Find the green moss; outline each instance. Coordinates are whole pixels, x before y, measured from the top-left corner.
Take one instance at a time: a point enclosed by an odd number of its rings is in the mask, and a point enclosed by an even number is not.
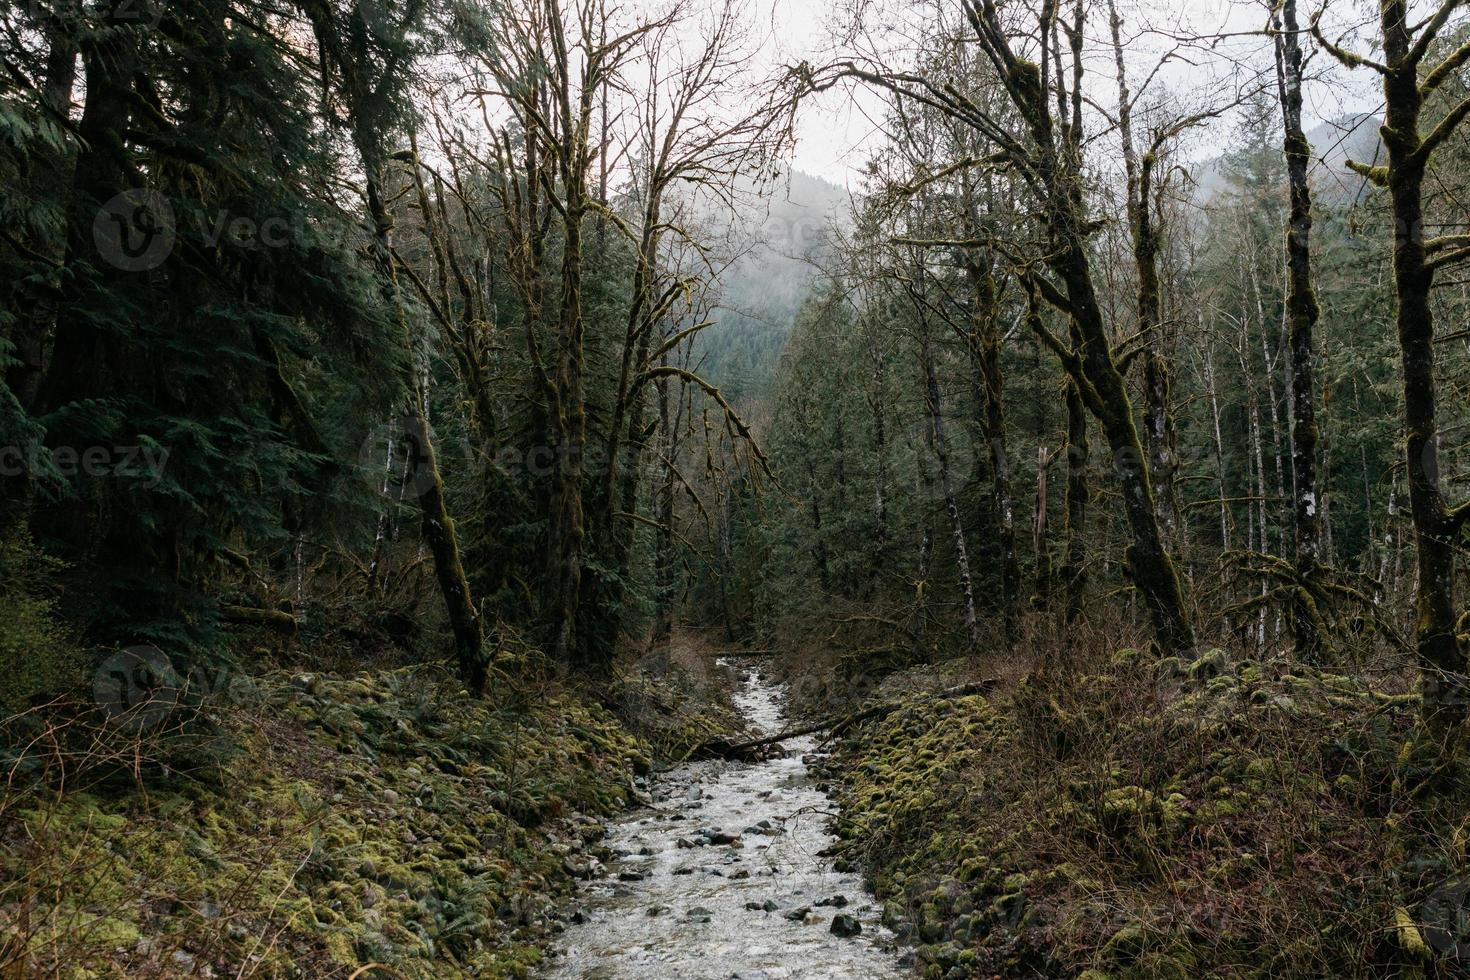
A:
[[[957,977],[947,945],[979,950],[977,976],[1090,976],[1134,980],[1207,976],[1358,975],[1365,964],[1416,958],[1412,933],[1386,944],[1388,899],[1427,873],[1407,862],[1426,847],[1408,843],[1409,822],[1382,818],[1400,770],[1414,762],[1397,751],[1413,724],[1414,700],[1376,692],[1365,680],[1280,662],[1232,661],[1223,651],[1208,651],[1181,684],[1149,684],[1155,676],[1171,680],[1177,668],[1128,649],[1095,674],[1030,677],[1014,693],[901,709],[850,734],[838,758],[843,832],[871,862],[868,870],[886,900],[885,921],[923,941],[920,974]],[[1464,810],[1444,804],[1461,836],[1430,846],[1431,853],[1463,853],[1470,841]],[[964,888],[965,902],[952,896],[951,884]]]
[[[540,909],[570,885],[552,840],[563,835],[593,842],[603,831],[594,820],[562,821],[571,812],[600,816],[624,804],[631,773],[647,765],[647,749],[602,707],[563,697],[505,710],[491,702],[470,700],[422,671],[398,670],[345,678],[314,674],[309,685],[274,676],[261,683],[264,706],[220,720],[240,749],[214,779],[227,793],[196,785],[123,794],[111,801],[79,792],[16,809],[53,856],[34,875],[71,876],[65,891],[77,896],[75,907],[58,909],[42,935],[72,970],[108,972],[103,963],[146,974],[148,953],[138,937],[174,943],[179,949],[208,948],[216,960],[243,966],[247,955],[265,956],[256,972],[284,976],[283,963],[315,973],[314,964],[354,967],[368,961],[385,962],[404,977],[525,976],[537,960],[534,929],[524,934],[495,916],[504,905]],[[36,857],[4,848],[0,853],[0,919],[20,863]],[[566,827],[547,837],[549,820]]]
[[[1409,911],[1404,906],[1396,906],[1393,913],[1394,917],[1392,933],[1396,943],[1406,954],[1415,959],[1430,959],[1433,955]]]
[[[1187,667],[1188,674],[1192,679],[1201,680],[1217,677],[1224,674],[1228,668],[1228,657],[1224,650],[1216,648],[1202,654]]]

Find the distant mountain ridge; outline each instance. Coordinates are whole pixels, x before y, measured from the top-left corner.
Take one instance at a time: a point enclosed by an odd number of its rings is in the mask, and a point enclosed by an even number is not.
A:
[[[830,228],[845,221],[850,192],[829,180],[793,170],[777,185],[760,210],[738,231],[758,243],[723,273],[720,304],[713,317],[716,323],[701,333],[695,352],[703,375],[737,399],[760,395],[768,388],[793,320],[818,270],[814,263],[829,240]]]
[[[1364,193],[1364,179],[1346,169],[1347,160],[1364,163],[1382,162],[1382,146],[1379,130],[1382,121],[1373,113],[1357,113],[1320,124],[1307,132],[1307,139],[1312,148],[1312,160],[1308,176],[1316,193],[1340,203],[1355,200]],[[1221,154],[1190,170],[1196,185],[1196,198],[1204,204],[1229,190],[1230,180],[1225,168],[1228,155]]]

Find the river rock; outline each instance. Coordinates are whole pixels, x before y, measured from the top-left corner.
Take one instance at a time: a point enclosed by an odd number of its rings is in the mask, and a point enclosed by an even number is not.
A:
[[[814,904],[818,907],[824,907],[845,908],[849,903],[846,897],[842,895],[836,895],[831,897],[820,900]]]
[[[847,914],[837,914],[833,919],[829,931],[834,935],[844,938],[852,937],[861,933],[862,929],[861,925],[855,917]]]

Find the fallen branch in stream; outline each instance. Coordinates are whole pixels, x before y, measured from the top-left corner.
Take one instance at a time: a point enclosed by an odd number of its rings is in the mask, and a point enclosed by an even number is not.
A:
[[[788,740],[824,731],[828,732],[828,738],[836,737],[854,725],[886,715],[907,705],[988,693],[998,685],[995,679],[986,680],[936,691],[918,698],[885,702],[839,718],[806,725],[756,739],[734,743],[717,738],[700,745],[691,755],[696,758],[749,759],[762,748]]]

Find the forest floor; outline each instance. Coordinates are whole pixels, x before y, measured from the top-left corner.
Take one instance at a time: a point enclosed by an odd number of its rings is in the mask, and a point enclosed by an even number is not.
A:
[[[499,686],[493,698],[473,701],[441,670],[406,666],[349,674],[278,671],[231,684],[228,698],[172,708],[168,722],[124,739],[94,713],[57,706],[9,721],[4,761],[11,785],[0,801],[0,977],[409,977],[528,976],[890,977],[1081,977],[1091,980],[1215,977],[1464,977],[1470,958],[1470,804],[1429,790],[1433,776],[1408,749],[1418,700],[1402,681],[1208,653],[1189,668],[1133,651],[1076,655],[1065,670],[962,660],[853,678],[819,659],[745,661],[738,672],[719,664],[720,649],[684,637],[672,661],[646,658],[621,670],[611,696],[595,702],[556,682]],[[897,707],[832,739],[809,735],[756,762],[686,761],[696,746],[801,718],[835,718],[874,702]],[[991,694],[936,698],[933,694],[982,677],[999,679]]]
[[[1260,662],[1211,651],[1190,667],[1126,650],[1060,671],[1035,670],[986,697],[908,701],[898,710],[852,731],[826,766],[837,789],[842,856],[861,866],[884,905],[883,922],[916,948],[921,975],[929,978],[1061,976],[1101,980],[1188,980],[1195,977],[1470,977],[1470,807],[1462,794],[1430,792],[1435,774],[1408,750],[1418,699],[1396,678],[1367,679],[1276,660]],[[876,701],[982,674],[969,660],[895,673],[869,693]]]
[[[646,797],[652,762],[677,759],[711,735],[733,732],[739,722],[728,707],[728,682],[700,649],[676,664],[621,675],[609,708],[550,682],[521,690],[508,685],[479,702],[437,668],[407,667],[346,675],[284,671],[234,680],[227,696],[171,710],[169,719],[130,736],[81,706],[56,705],[9,720],[4,760],[11,786],[0,800],[0,977],[398,977],[525,976],[541,958],[578,883],[606,873],[605,818]]]

